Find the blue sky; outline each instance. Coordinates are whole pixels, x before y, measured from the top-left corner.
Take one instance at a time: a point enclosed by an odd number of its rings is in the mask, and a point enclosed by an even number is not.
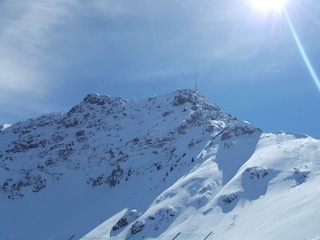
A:
[[[67,111],[74,105],[82,101],[87,93],[94,92],[132,99],[138,99],[171,92],[183,88],[194,88],[195,73],[198,73],[199,91],[210,100],[218,104],[222,109],[243,120],[247,120],[267,132],[285,131],[304,133],[320,139],[320,114],[319,110],[320,92],[303,59],[284,14],[280,12],[258,10],[247,0],[179,0],[147,0],[123,1],[102,0],[44,1],[39,0],[21,1],[1,0],[0,8],[0,124],[11,123],[48,113]],[[286,9],[296,33],[315,72],[320,76],[320,2],[316,0],[287,0]]]

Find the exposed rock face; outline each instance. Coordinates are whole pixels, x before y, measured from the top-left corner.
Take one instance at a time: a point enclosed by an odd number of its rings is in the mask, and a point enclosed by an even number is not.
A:
[[[45,188],[47,181],[58,181],[62,173],[61,168],[72,170],[81,170],[91,172],[87,177],[86,182],[94,187],[106,184],[113,187],[124,181],[128,181],[132,176],[155,170],[163,172],[163,182],[173,170],[180,165],[191,164],[191,157],[186,151],[200,145],[208,138],[236,122],[235,118],[223,112],[216,106],[190,90],[180,90],[170,94],[138,101],[128,101],[120,97],[102,96],[98,94],[88,94],[80,104],[75,106],[67,113],[59,113],[46,115],[15,124],[5,129],[0,132],[0,146],[1,168],[5,171],[0,180],[3,192],[11,199],[22,198],[27,191],[38,192]],[[158,155],[162,162],[149,162],[142,155]],[[135,169],[130,166],[138,157],[144,161],[142,168]],[[177,145],[181,141],[188,142],[184,152],[176,153]],[[28,176],[11,173],[28,172]],[[202,134],[194,135],[195,130]],[[104,166],[103,171],[99,167]]]

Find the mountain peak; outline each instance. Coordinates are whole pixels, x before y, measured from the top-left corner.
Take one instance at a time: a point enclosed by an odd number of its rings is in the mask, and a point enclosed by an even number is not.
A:
[[[175,106],[181,105],[186,103],[190,103],[194,105],[197,104],[197,99],[198,95],[192,91],[188,89],[182,89],[184,90],[179,90],[173,93],[173,95],[175,95],[174,99],[172,104]]]
[[[102,160],[113,168],[103,173],[99,169],[93,176],[87,177],[87,182],[94,186],[106,183],[112,186],[118,184],[118,180],[110,180],[110,176],[116,172],[125,170],[120,166],[126,164],[125,171],[131,171],[129,166],[135,160],[137,152],[144,154],[145,148],[154,153],[161,151],[164,159],[179,146],[178,142],[185,141],[183,145],[188,149],[204,143],[210,137],[216,135],[224,129],[237,121],[233,117],[191,90],[185,89],[169,94],[151,97],[137,101],[129,101],[119,97],[114,97],[92,93],[88,94],[81,103],[71,108],[67,114],[49,114],[36,118],[14,124],[6,131],[1,132],[0,156],[11,161],[6,160],[1,166],[7,171],[1,179],[5,187],[3,192],[11,199],[21,198],[29,191],[40,191],[45,188],[44,182],[49,181],[50,175],[59,175],[56,166],[68,169],[80,169],[85,170],[99,167]],[[21,172],[21,168],[25,174],[12,179],[11,172]],[[35,174],[37,180],[31,181],[27,180],[31,173]],[[143,168],[150,168],[149,163],[145,161]],[[26,179],[21,186],[17,187],[22,179]],[[103,151],[106,155],[102,157],[100,151]],[[83,160],[79,160],[80,156],[86,156]],[[163,166],[164,162],[155,164]],[[28,163],[26,168],[22,163]],[[201,132],[200,136],[195,132]],[[166,165],[172,165],[168,161]],[[130,145],[131,150],[127,150]],[[39,183],[42,187],[38,187]]]
[[[91,93],[87,95],[86,96],[83,101],[83,103],[94,104],[99,105],[110,104],[118,101],[119,103],[123,105],[123,104],[128,101],[120,97],[112,97],[109,95],[100,95],[97,93]]]
[[[43,239],[50,237],[58,239],[78,238],[88,233],[84,238],[125,239],[139,237],[178,239],[199,239],[192,235],[205,239],[222,236],[226,239],[255,239],[262,236],[269,240],[273,229],[268,226],[263,216],[255,216],[253,223],[265,231],[263,235],[251,228],[241,229],[249,218],[246,212],[260,212],[269,207],[275,210],[279,209],[278,202],[282,202],[286,216],[306,216],[301,214],[289,214],[288,203],[307,202],[312,210],[307,213],[319,222],[319,214],[314,214],[319,198],[306,198],[301,201],[296,196],[315,196],[306,190],[318,185],[319,162],[319,141],[288,134],[267,134],[247,122],[238,120],[191,89],[183,89],[164,95],[154,96],[140,100],[126,100],[120,97],[90,93],[81,102],[70,109],[67,114],[59,113],[49,114],[17,123],[7,128],[2,125],[0,133],[0,196],[3,208],[0,218],[0,225],[6,231],[0,231],[1,239]],[[306,218],[287,217],[286,223],[307,222]],[[307,238],[306,231],[299,231],[300,240]],[[272,222],[276,222],[275,215],[269,216]],[[310,236],[318,231],[316,226]],[[287,231],[280,236],[287,238]],[[94,231],[90,230],[101,223]]]

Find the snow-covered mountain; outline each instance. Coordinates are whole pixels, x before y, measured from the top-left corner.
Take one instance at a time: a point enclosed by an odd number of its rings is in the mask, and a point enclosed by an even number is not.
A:
[[[320,141],[301,134],[277,133],[264,133],[259,129],[224,112],[217,106],[191,90],[180,90],[169,94],[136,101],[129,101],[122,98],[89,94],[67,113],[54,113],[11,125],[0,126],[0,239],[24,240],[63,239],[202,239],[320,239],[320,177]]]

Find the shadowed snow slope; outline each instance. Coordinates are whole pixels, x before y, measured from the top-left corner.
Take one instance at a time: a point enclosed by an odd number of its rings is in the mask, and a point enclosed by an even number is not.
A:
[[[320,199],[319,175],[320,171],[320,141],[304,135],[280,133],[276,134],[266,133],[244,121],[240,121],[223,111],[216,105],[190,90],[180,90],[169,94],[136,101],[129,101],[122,98],[89,94],[67,113],[58,113],[46,115],[0,128],[0,239],[42,239],[193,239],[319,239]]]

